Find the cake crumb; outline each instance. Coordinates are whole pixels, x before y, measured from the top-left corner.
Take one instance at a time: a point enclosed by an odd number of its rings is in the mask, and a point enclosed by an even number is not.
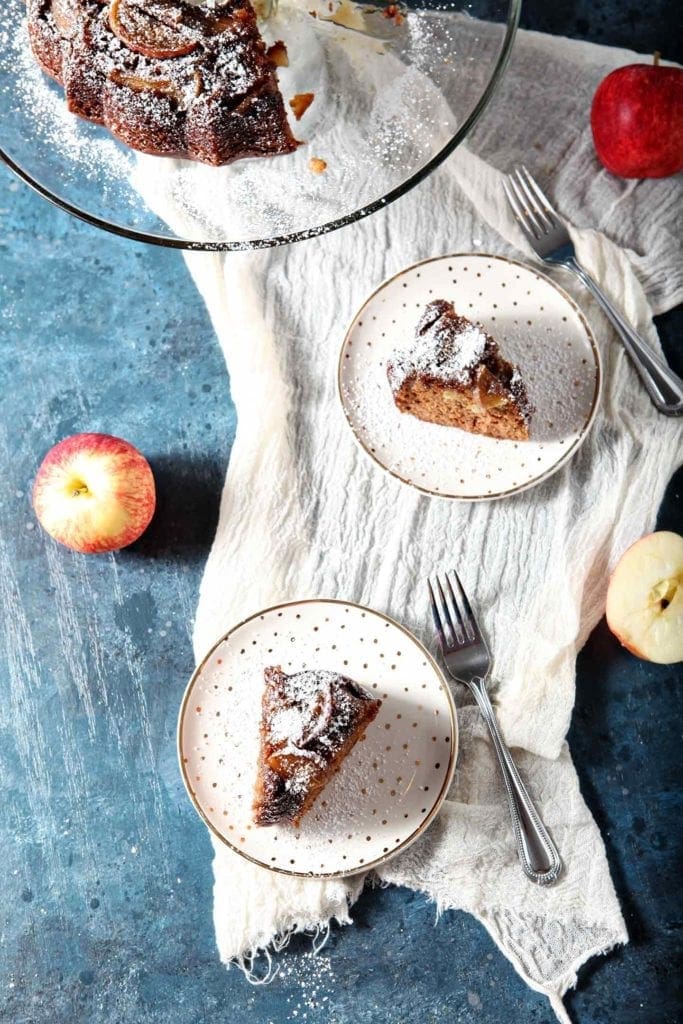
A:
[[[331,4],[328,7],[330,15],[322,20],[328,21],[337,25],[358,31],[363,31],[367,28],[363,13],[359,6],[352,0],[341,0],[337,5]]]
[[[297,94],[288,102],[291,108],[297,121],[300,120],[303,115],[314,100],[315,94],[311,92]]]
[[[398,5],[394,4],[389,4],[382,13],[387,20],[392,20],[396,26],[400,26],[405,19]]]
[[[325,160],[316,157],[312,157],[309,161],[309,168],[313,173],[318,174],[322,174],[327,168],[327,164]]]
[[[267,55],[276,67],[289,67],[289,59],[286,45],[283,40],[278,40],[270,46],[267,51]]]

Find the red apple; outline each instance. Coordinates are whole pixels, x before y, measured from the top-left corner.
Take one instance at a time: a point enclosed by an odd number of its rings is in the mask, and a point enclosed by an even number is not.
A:
[[[106,434],[82,433],[63,440],[49,451],[38,470],[33,489],[33,506],[39,522],[50,535],[69,548],[84,553],[98,553],[121,549],[137,540],[149,524],[154,513],[156,501],[154,479],[148,462],[136,448],[124,440]]]
[[[626,178],[660,178],[675,174],[683,169],[683,68],[659,66],[657,54],[654,64],[633,64],[614,70],[601,82],[594,96],[591,112],[591,124],[596,152],[603,166],[613,174]]]
[[[607,596],[606,613],[608,626],[624,646],[639,657],[653,662],[669,664],[683,660],[683,537],[673,532],[659,531],[643,537],[629,548],[621,557],[610,580]]]

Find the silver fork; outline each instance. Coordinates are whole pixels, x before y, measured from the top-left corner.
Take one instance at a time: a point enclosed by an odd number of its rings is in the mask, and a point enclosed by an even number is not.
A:
[[[620,313],[593,279],[577,262],[574,247],[565,226],[528,170],[523,166],[515,169],[502,185],[513,212],[532,247],[542,260],[574,272],[593,295],[613,325],[633,362],[653,403],[660,412],[669,415],[680,415],[683,411],[683,382],[664,361],[659,358]]]
[[[433,617],[446,668],[454,679],[468,686],[488,726],[504,779],[518,855],[524,872],[529,879],[542,886],[554,883],[561,873],[562,863],[558,852],[530,798],[506,744],[501,735],[486,688],[486,681],[490,671],[491,659],[489,651],[456,571],[452,570],[450,576],[447,572],[442,579],[435,577],[435,587],[428,581]]]

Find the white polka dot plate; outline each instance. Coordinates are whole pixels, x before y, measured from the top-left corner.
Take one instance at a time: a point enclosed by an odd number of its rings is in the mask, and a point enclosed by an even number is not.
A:
[[[181,771],[192,802],[210,829],[237,853],[264,867],[288,874],[322,877],[342,876],[370,869],[402,850],[420,836],[437,814],[452,780],[457,753],[457,719],[450,690],[432,656],[405,628],[381,614],[351,603],[331,600],[315,600],[284,604],[256,614],[236,626],[217,643],[196,670],[186,690],[179,717],[178,742]],[[378,714],[296,829],[290,825],[259,827],[252,823],[252,804],[259,744],[259,727],[265,668],[280,664],[287,674],[310,669],[326,669],[349,676],[383,702]]]
[[[574,454],[586,436],[596,412],[600,390],[600,362],[593,335],[579,307],[555,282],[528,266],[503,257],[483,254],[463,254],[436,258],[411,266],[384,283],[366,302],[354,318],[343,342],[339,365],[339,392],[345,415],[361,447],[381,467],[400,480],[428,494],[469,501],[488,500],[522,491],[545,480]],[[410,346],[419,316],[427,303],[436,299],[452,301],[457,312],[481,324],[498,341],[503,358],[519,365],[534,408],[528,441],[499,440],[423,421],[396,409],[387,378],[387,361],[393,352]]]

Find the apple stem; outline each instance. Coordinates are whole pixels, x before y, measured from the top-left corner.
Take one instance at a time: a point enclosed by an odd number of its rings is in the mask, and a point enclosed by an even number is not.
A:
[[[655,51],[653,55],[653,64],[655,67],[658,66],[661,58],[661,54],[659,51]]]

